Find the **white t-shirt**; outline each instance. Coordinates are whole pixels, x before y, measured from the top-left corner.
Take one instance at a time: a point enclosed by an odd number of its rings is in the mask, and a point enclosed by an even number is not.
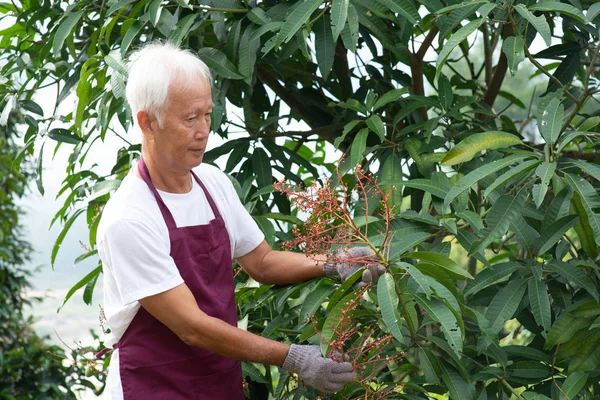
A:
[[[135,316],[140,306],[138,300],[173,288],[184,282],[170,254],[170,242],[167,228],[153,193],[144,181],[134,174],[135,164],[104,208],[97,234],[99,255],[103,263],[104,295],[104,311],[111,333],[105,338],[105,346],[110,347],[119,340]],[[253,250],[264,240],[264,236],[253,219],[242,205],[232,184],[225,174],[212,165],[202,164],[193,170],[206,187],[223,217],[229,235],[233,258],[245,255]],[[175,194],[158,191],[169,209],[178,227],[206,224],[215,217],[201,187],[193,178],[193,189],[185,194]],[[106,391],[114,400],[123,398],[119,373],[118,350],[114,350],[107,381]]]

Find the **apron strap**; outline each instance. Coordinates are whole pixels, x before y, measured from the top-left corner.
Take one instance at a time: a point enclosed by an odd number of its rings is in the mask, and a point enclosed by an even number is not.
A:
[[[192,169],[191,171],[192,175],[196,181],[201,187],[211,207],[213,213],[216,219],[220,218],[221,216],[219,210],[216,205],[210,193],[203,183]]]
[[[173,217],[171,213],[159,194],[157,190],[152,182],[148,169],[142,157],[141,157],[137,165],[138,172],[142,178],[146,183],[153,193],[155,197],[162,215],[169,231],[176,228],[176,224]]]

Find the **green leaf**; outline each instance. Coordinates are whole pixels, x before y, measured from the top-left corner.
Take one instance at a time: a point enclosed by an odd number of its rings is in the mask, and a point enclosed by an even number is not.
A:
[[[243,377],[250,377],[252,381],[261,383],[266,384],[270,384],[271,382],[267,380],[260,370],[253,364],[249,362],[242,362],[242,371]]]
[[[366,122],[367,125],[371,131],[377,134],[381,141],[382,143],[385,139],[385,127],[383,122],[379,115],[373,115],[367,119]]]
[[[587,381],[589,375],[584,372],[579,371],[570,373],[567,378],[564,382],[561,387],[561,392],[559,396],[560,400],[565,400],[576,399],[578,394],[584,387]]]
[[[335,55],[335,42],[332,35],[332,28],[331,30],[329,15],[325,15],[317,21],[314,26],[315,40],[315,45],[316,57],[320,72],[323,80],[327,80],[328,76],[332,69]]]
[[[487,227],[481,231],[482,239],[472,245],[474,246],[469,250],[469,255],[480,252],[493,242],[503,236],[508,230],[513,221],[520,216],[520,211],[525,201],[524,196],[520,195],[515,196],[503,195],[493,204],[486,219]]]
[[[600,166],[590,163],[583,161],[573,161],[569,163],[576,165],[577,166],[583,171],[598,181],[600,181]]]
[[[567,342],[572,338],[575,333],[584,328],[588,327],[589,323],[586,319],[580,318],[576,318],[566,312],[562,312],[555,321],[547,336],[544,348],[549,349],[558,344],[562,344]]]
[[[282,221],[296,225],[303,225],[303,221],[297,217],[280,213],[266,213],[261,215],[266,218]]]
[[[447,188],[443,187],[438,183],[428,179],[410,179],[412,180],[396,182],[395,184],[398,186],[402,186],[420,190],[431,194],[441,199],[444,199],[448,192]]]
[[[298,318],[298,326],[302,326],[307,322],[306,320],[309,315],[314,315],[318,311],[322,304],[336,288],[332,282],[326,279],[322,279],[314,289],[307,295],[302,304]]]
[[[570,263],[553,259],[548,262],[548,268],[557,273],[567,280],[571,284],[573,284],[585,289],[589,293],[598,301],[599,299],[599,294],[595,284],[580,268]]]
[[[330,349],[330,344],[335,337],[338,326],[342,323],[345,316],[348,305],[355,297],[356,295],[353,291],[334,305],[324,322],[321,334],[321,351],[324,356],[328,356]]]
[[[523,357],[529,359],[547,362],[549,361],[549,355],[545,352],[532,347],[530,347],[519,345],[511,345],[507,346],[503,346],[503,348],[511,359],[519,357]]]
[[[468,1],[457,4],[450,5],[446,7],[444,7],[440,9],[435,12],[437,15],[441,15],[446,14],[457,9],[466,8],[464,7],[478,6],[484,4],[489,4],[489,0],[470,0],[472,1]]]
[[[53,43],[52,47],[53,53],[56,57],[59,57],[65,41],[77,24],[83,15],[85,11],[81,10],[69,15],[64,19],[58,27],[55,34],[53,36]]]
[[[452,51],[472,33],[476,30],[485,22],[485,18],[479,18],[469,22],[467,25],[460,28],[457,32],[453,34],[443,47],[437,58],[437,65],[436,70],[435,81],[437,81],[442,70],[442,68]]]
[[[513,7],[520,15],[530,23],[531,23],[536,30],[543,38],[547,46],[551,46],[551,31],[549,26],[544,16],[539,16],[537,17],[531,12],[522,4],[519,4]]]
[[[528,294],[531,307],[531,310],[538,325],[542,327],[546,333],[549,331],[551,326],[551,309],[548,291],[544,281],[533,275],[528,281]]]
[[[414,298],[421,308],[426,311],[433,320],[439,322],[443,333],[449,345],[456,355],[456,356],[460,358],[463,349],[462,336],[454,313],[442,302],[434,298],[429,300],[420,294],[413,294]]]
[[[88,203],[108,193],[112,192],[116,190],[120,187],[121,180],[112,179],[114,180],[107,180],[101,181],[95,184],[90,191],[90,195],[85,199]]]
[[[504,324],[507,320],[512,319],[524,294],[527,287],[526,284],[527,281],[522,279],[511,280],[503,289],[498,292],[490,304],[485,314],[486,318],[491,322],[493,332],[498,332],[503,328]]]
[[[536,175],[541,178],[541,183],[538,185],[534,185],[533,192],[534,201],[538,209],[542,203],[544,199],[548,189],[548,185],[551,179],[554,174],[556,167],[556,162],[544,162],[536,168]]]
[[[438,83],[438,96],[443,109],[447,111],[451,109],[453,103],[454,97],[451,83],[443,73],[439,78]]]
[[[528,157],[529,156],[514,155],[486,164],[471,172],[462,178],[453,186],[444,199],[444,207],[447,208],[453,200],[480,180],[516,162]]]
[[[512,94],[508,92],[501,90],[500,90],[498,94],[502,97],[521,108],[525,109],[526,107],[525,105],[519,98]]]
[[[87,283],[84,290],[83,297],[84,302],[87,306],[92,304],[93,296],[94,289],[97,281],[100,274],[98,273]]]
[[[401,257],[404,258],[413,258],[426,261],[432,264],[442,268],[448,273],[455,278],[460,279],[473,279],[473,277],[463,268],[457,264],[449,258],[440,254],[429,252],[410,252]]]
[[[522,143],[519,138],[511,134],[499,131],[491,131],[474,134],[467,137],[460,142],[449,151],[442,161],[442,165],[450,166],[469,161],[482,151],[504,147],[508,147]]]
[[[412,265],[404,262],[398,262],[397,265],[408,273],[415,282],[423,294],[429,299],[430,299],[432,293],[429,282],[426,275],[425,276],[422,272]]]
[[[228,60],[225,54],[216,49],[208,47],[200,48],[197,53],[200,59],[204,62],[219,75],[231,79],[242,79],[244,78],[235,67],[232,62]]]
[[[508,38],[504,39],[502,49],[506,56],[508,61],[508,65],[512,75],[514,76],[518,69],[519,64],[523,61],[525,56],[524,52],[525,40],[522,36],[509,36]]]
[[[97,279],[98,275],[102,272],[102,266],[98,266],[93,270],[89,273],[77,283],[68,291],[62,304],[57,311],[58,313],[62,308],[72,296],[75,292],[81,288],[93,279]]]
[[[552,201],[545,214],[542,222],[541,231],[545,231],[552,223],[565,216],[569,213],[569,205],[573,195],[573,191],[568,187],[559,192]]]
[[[443,381],[448,389],[449,397],[451,399],[472,399],[470,388],[469,390],[469,383],[453,368],[443,363],[440,363],[441,373],[441,377]]]
[[[395,102],[401,98],[401,96],[408,93],[408,88],[402,88],[400,89],[394,89],[387,92],[378,99],[375,103],[373,107],[373,112],[380,108],[388,104],[388,103]]]
[[[586,19],[588,23],[594,20],[600,13],[600,3],[593,3],[589,8],[586,13]]]
[[[426,232],[417,232],[413,233],[410,233],[397,238],[394,241],[392,245],[389,253],[389,257],[388,261],[392,262],[399,258],[406,252],[410,250],[427,239],[431,237],[431,234]]]
[[[336,42],[340,34],[346,23],[348,12],[349,0],[333,0],[331,4],[331,24],[333,39],[334,42]]]
[[[141,30],[143,28],[144,24],[136,20],[129,28],[123,37],[120,48],[121,57],[125,57],[125,55],[128,51],[131,44],[135,38]]]
[[[274,46],[278,46],[290,40],[302,26],[309,19],[312,14],[323,2],[323,0],[304,0],[292,11],[285,21],[276,37]]]
[[[359,36],[359,18],[356,9],[354,5],[350,3],[348,9],[348,21],[341,32],[341,36],[345,47],[354,53],[356,53],[356,46]]]
[[[106,14],[107,17],[116,11],[123,9],[128,5],[136,1],[137,0],[120,0],[111,6],[108,10]]]
[[[257,181],[258,187],[261,188],[272,185],[273,181],[270,160],[268,155],[263,148],[255,148],[254,152],[252,156],[252,165],[253,171]]]
[[[399,298],[396,291],[394,279],[390,273],[385,273],[380,278],[377,285],[377,295],[383,321],[394,337],[399,343],[405,343],[401,331],[402,323],[398,311]]]
[[[488,186],[484,192],[484,197],[488,198],[493,191],[499,187],[503,186],[513,178],[517,176],[522,173],[524,174],[539,165],[542,162],[538,160],[529,160],[509,169],[495,180],[490,186]]]
[[[592,185],[581,177],[565,173],[564,176],[569,186],[579,195],[579,199],[584,210],[587,218],[582,215],[582,220],[586,219],[594,234],[594,238],[597,244],[600,244],[600,216],[594,212],[594,209],[600,207],[600,197]]]
[[[576,355],[571,360],[568,367],[570,373],[577,371],[592,371],[597,369],[600,364],[600,330],[594,330],[594,340],[588,340],[584,342]]]
[[[412,24],[417,24],[421,19],[417,10],[415,6],[408,0],[375,0],[384,5],[392,11],[392,12],[397,13],[403,16]]]
[[[579,68],[581,63],[580,54],[576,53],[577,54],[570,54],[565,57],[553,74],[553,77],[557,79],[563,85],[570,85],[576,73]],[[560,86],[555,80],[551,79],[549,81],[548,87],[545,93],[550,93],[559,90]]]
[[[569,4],[556,1],[542,1],[529,6],[529,10],[534,11],[555,11],[565,15],[567,15],[578,20],[583,23],[586,23],[586,19],[581,10]]]
[[[544,254],[556,244],[567,232],[569,230],[574,227],[579,220],[579,216],[573,215],[568,215],[554,222],[545,230],[542,233],[536,241],[535,247],[537,248],[536,254],[540,256]]]
[[[248,26],[245,30],[240,41],[239,50],[239,73],[245,77],[245,82],[250,85],[252,81],[252,77],[254,73],[257,56],[258,51],[260,47],[260,38],[252,39],[253,31],[253,26]]]
[[[541,118],[541,123],[539,127],[541,135],[549,146],[553,148],[560,134],[562,127],[564,116],[564,107],[558,98],[553,98],[543,112]]]
[[[473,295],[490,286],[501,282],[507,279],[516,271],[522,268],[521,265],[514,262],[507,262],[505,263],[497,264],[491,267],[485,269],[477,274],[474,280],[468,282],[465,288],[465,296]]]
[[[81,142],[81,138],[71,131],[67,129],[59,128],[54,128],[47,133],[48,137],[58,142],[66,143],[71,144],[77,144]]]
[[[354,139],[351,148],[350,161],[350,165],[353,169],[357,165],[361,164],[363,160],[363,154],[366,149],[366,143],[367,137],[369,133],[369,128],[362,128],[358,133]]]

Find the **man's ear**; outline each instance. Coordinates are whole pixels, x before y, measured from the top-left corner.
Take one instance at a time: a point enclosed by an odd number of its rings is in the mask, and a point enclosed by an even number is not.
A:
[[[136,116],[138,125],[141,129],[142,133],[146,139],[151,140],[154,135],[154,125],[156,121],[151,114],[143,110],[139,110]]]

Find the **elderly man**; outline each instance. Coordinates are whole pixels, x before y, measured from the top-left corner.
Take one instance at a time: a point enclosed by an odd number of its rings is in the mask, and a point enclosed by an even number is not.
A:
[[[209,135],[212,108],[210,72],[204,63],[191,53],[167,44],[153,43],[132,54],[126,93],[135,123],[142,136],[142,158],[132,169],[105,207],[98,231],[98,250],[104,266],[104,294],[105,312],[111,332],[105,343],[115,349],[109,372],[107,390],[114,399],[220,399],[235,400],[244,398],[240,360],[280,366],[299,375],[304,382],[326,392],[336,392],[356,377],[350,364],[322,357],[318,346],[290,345],[270,340],[237,328],[237,320],[232,269],[232,257],[255,280],[268,284],[287,284],[332,274],[345,278],[363,266],[356,264],[330,264],[309,259],[302,254],[272,250],[250,215],[245,210],[228,178],[215,167],[201,163]],[[363,275],[365,281],[376,280],[383,271],[381,267],[365,269]],[[350,248],[352,257],[368,255],[368,250]]]

